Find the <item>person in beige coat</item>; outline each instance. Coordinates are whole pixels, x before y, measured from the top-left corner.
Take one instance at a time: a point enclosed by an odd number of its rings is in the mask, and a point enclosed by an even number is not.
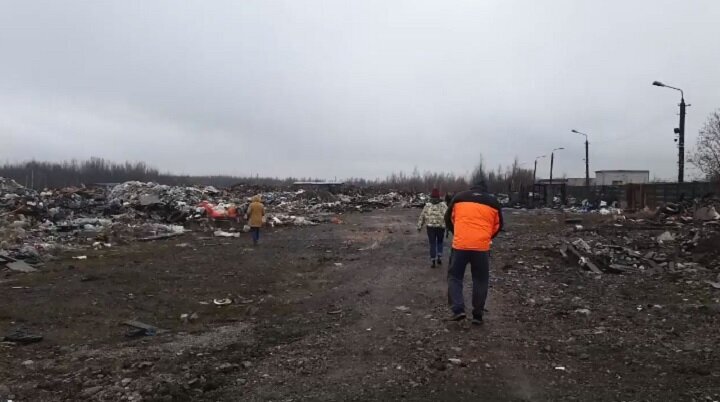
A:
[[[263,226],[265,213],[265,208],[261,201],[261,195],[256,195],[252,198],[251,203],[248,207],[245,217],[250,227],[250,232],[253,240],[253,244],[256,245],[258,244],[260,237],[260,228]]]

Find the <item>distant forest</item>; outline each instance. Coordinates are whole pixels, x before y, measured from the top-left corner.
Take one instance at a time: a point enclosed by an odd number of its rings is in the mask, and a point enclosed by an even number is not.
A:
[[[24,186],[36,189],[86,186],[104,183],[121,183],[127,181],[153,182],[170,185],[198,185],[222,187],[228,187],[238,184],[250,184],[280,186],[288,185],[297,179],[291,178],[282,179],[272,178],[245,178],[221,175],[215,176],[200,176],[178,175],[167,173],[161,173],[157,168],[151,167],[143,162],[130,162],[120,163],[110,162],[100,158],[92,158],[85,161],[46,162],[32,161],[11,164],[7,163],[0,167],[0,177],[11,178]]]
[[[296,181],[322,181],[318,179],[306,178],[297,178],[241,177],[221,175],[213,176],[194,176],[163,173],[143,162],[130,162],[120,163],[110,162],[100,158],[92,158],[85,161],[46,162],[32,161],[17,163],[6,163],[0,167],[0,177],[11,178],[24,186],[36,189],[87,186],[103,183],[119,183],[127,181],[155,182],[170,185],[194,185],[222,187],[229,187],[240,184],[276,187],[287,187]],[[429,191],[433,188],[438,188],[443,192],[455,192],[468,188],[470,184],[482,179],[486,182],[491,192],[502,193],[525,190],[529,191],[533,181],[533,171],[520,168],[517,160],[508,168],[498,167],[497,171],[487,170],[481,159],[469,177],[447,173],[438,173],[428,172],[421,174],[417,168],[411,174],[393,173],[383,179],[370,180],[357,178],[347,179],[345,183],[359,187],[371,187],[379,189],[412,192]]]

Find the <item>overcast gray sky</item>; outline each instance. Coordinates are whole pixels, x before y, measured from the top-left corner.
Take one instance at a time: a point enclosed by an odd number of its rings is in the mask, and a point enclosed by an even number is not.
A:
[[[515,156],[531,168],[534,157],[564,146],[556,158],[557,175],[584,176],[584,138],[569,131],[574,128],[591,134],[591,169],[649,169],[653,178],[675,178],[678,160],[672,130],[677,124],[678,92],[651,86],[653,79],[684,88],[688,102],[687,143],[692,148],[703,120],[720,104],[720,1],[641,0],[631,1],[534,0],[520,1],[305,1],[64,1],[0,0],[0,161],[57,160],[98,156],[117,161],[144,161],[165,171],[195,174],[255,174],[276,176],[355,177],[383,177],[392,171],[439,170],[463,174],[470,171],[481,153],[488,165],[509,164]],[[539,163],[539,176],[547,176],[549,161]]]

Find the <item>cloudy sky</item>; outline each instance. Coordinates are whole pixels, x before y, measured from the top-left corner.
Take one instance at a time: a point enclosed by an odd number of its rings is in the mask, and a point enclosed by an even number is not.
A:
[[[0,0],[0,161],[57,160],[98,156],[117,161],[144,161],[165,171],[195,174],[255,174],[275,176],[354,177],[383,177],[392,171],[439,170],[463,174],[471,170],[481,153],[488,165],[509,164],[516,156],[530,168],[535,157],[565,146],[556,156],[557,175],[584,176],[584,138],[569,131],[574,128],[590,134],[591,169],[650,169],[652,178],[675,178],[678,158],[672,129],[677,126],[678,92],[650,85],[656,79],[685,89],[688,104],[687,142],[691,149],[706,115],[720,106],[720,1],[615,0],[377,1],[66,1]],[[549,161],[540,161],[539,176],[547,176]]]

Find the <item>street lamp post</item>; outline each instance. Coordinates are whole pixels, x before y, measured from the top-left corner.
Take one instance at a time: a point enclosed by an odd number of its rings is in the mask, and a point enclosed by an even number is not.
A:
[[[679,136],[678,141],[678,147],[679,151],[678,160],[678,182],[680,183],[684,182],[684,151],[685,129],[685,123],[686,105],[684,99],[684,94],[682,89],[663,84],[662,82],[654,81],[651,85],[673,89],[679,91],[681,94],[680,110],[679,125],[677,132]]]
[[[575,133],[585,136],[586,141],[585,142],[585,164],[586,170],[585,185],[588,189],[590,187],[589,168],[589,148],[588,135],[585,133],[580,132],[574,129],[573,128],[572,132]]]
[[[536,196],[535,191],[536,177],[537,165],[538,159],[544,158],[547,156],[545,155],[540,155],[542,156],[537,156],[534,161],[533,180],[532,188],[532,192],[531,205],[534,206],[535,196]]]
[[[546,156],[547,155],[543,155],[535,158],[534,164],[533,177],[533,187],[536,181],[536,177],[537,165],[538,159],[545,158]]]
[[[549,183],[551,199],[551,205],[554,201],[554,191],[552,186],[553,184],[553,176],[554,156],[554,152],[559,150],[563,150],[565,148],[562,147],[558,148],[552,149],[551,156],[550,172]]]
[[[560,150],[564,150],[563,146],[559,148],[552,149],[551,156],[550,172],[549,183],[552,190],[553,171],[554,159],[554,152]]]

